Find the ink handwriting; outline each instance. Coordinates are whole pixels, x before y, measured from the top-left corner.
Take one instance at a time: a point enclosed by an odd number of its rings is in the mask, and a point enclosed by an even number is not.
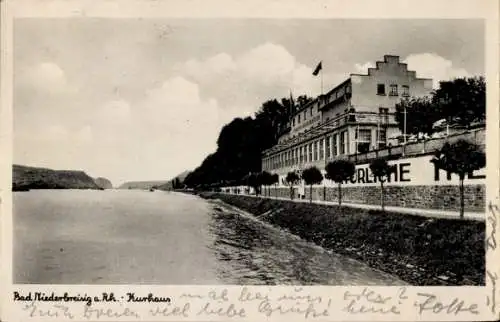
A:
[[[455,297],[454,299],[445,303],[440,300],[436,295],[428,293],[416,293],[419,298],[414,304],[418,309],[418,313],[421,314],[427,312],[436,314],[440,313],[444,313],[457,315],[461,313],[470,313],[475,315],[479,314],[478,305],[474,303],[468,305],[465,301]]]
[[[59,304],[51,305],[50,308],[41,309],[34,303],[36,302],[32,302],[23,306],[23,310],[29,312],[29,317],[42,317],[57,318],[62,317],[70,319],[74,319],[74,315],[69,311],[69,307]]]
[[[344,300],[349,302],[343,309],[343,311],[353,314],[365,314],[369,313],[392,314],[398,315],[401,313],[399,307],[402,303],[402,301],[407,299],[406,292],[406,288],[401,288],[398,292],[398,297],[384,296],[374,291],[365,287],[361,293],[353,293],[347,290],[344,294]]]
[[[489,232],[489,236],[487,236],[486,240],[486,244],[487,250],[491,250],[494,251],[497,247],[496,233],[498,222],[498,218],[497,218],[500,212],[498,205],[493,204],[490,200],[488,207],[489,212],[487,218],[488,223],[491,225]]]
[[[126,307],[116,311],[110,308],[92,308],[85,305],[83,313],[83,317],[88,320],[94,319],[109,318],[114,318],[129,317],[140,318],[138,313]]]
[[[258,312],[262,313],[268,317],[270,317],[277,312],[279,315],[296,314],[303,316],[305,318],[310,318],[329,317],[329,309],[331,305],[331,298],[327,304],[326,308],[320,309],[316,308],[314,303],[310,303],[304,308],[302,303],[295,303],[291,305],[283,304],[275,304],[270,301],[265,300],[260,303],[258,307]]]

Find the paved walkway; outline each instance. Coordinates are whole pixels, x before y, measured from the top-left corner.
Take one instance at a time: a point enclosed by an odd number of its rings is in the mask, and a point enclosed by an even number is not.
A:
[[[401,207],[389,206],[385,206],[385,211],[388,212],[400,213],[435,218],[439,218],[460,219],[458,211],[452,211],[436,209],[425,209]],[[258,198],[275,199],[287,201],[309,203],[309,199],[297,199],[291,200],[288,198],[279,197],[259,196],[244,194],[224,193],[231,195],[238,195]],[[381,210],[381,205],[360,204],[346,203],[342,202],[342,206],[354,208],[376,210]],[[485,221],[485,212],[464,212],[464,219],[469,220]],[[338,205],[338,203],[334,201],[313,200],[312,203],[327,205]]]

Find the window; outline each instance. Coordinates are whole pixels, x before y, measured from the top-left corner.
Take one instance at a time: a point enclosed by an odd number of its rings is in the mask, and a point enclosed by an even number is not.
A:
[[[314,157],[313,161],[319,160],[318,159],[318,141],[317,141],[313,143],[314,149]]]
[[[385,129],[379,129],[378,134],[378,148],[381,149],[386,147],[387,138],[387,134]]]
[[[292,121],[292,126],[295,126],[295,118],[293,118]]]
[[[299,159],[298,160],[299,153],[299,148],[296,148],[295,151],[295,163],[297,166]]]
[[[320,139],[319,144],[319,159],[322,160],[324,159],[324,139]]]
[[[338,145],[337,147],[338,134],[334,134],[332,140],[333,146],[332,153],[333,151],[333,156],[337,156],[338,154]]]
[[[304,111],[304,122],[307,118],[307,111]]]
[[[409,90],[409,86],[405,85],[402,86],[403,91],[402,96],[407,97],[411,96],[410,95]]]
[[[330,150],[331,144],[331,138],[329,135],[326,139],[326,145],[325,149],[326,153],[326,158],[331,158],[331,148]]]
[[[306,161],[311,162],[313,159],[313,143],[310,143],[309,146],[308,150],[309,154],[308,160]]]
[[[299,162],[302,163],[303,161],[303,147],[301,147],[303,146],[299,147]]]
[[[392,96],[398,96],[398,85],[396,84],[391,84],[390,87],[390,91],[389,95]]]
[[[385,95],[385,85],[383,84],[377,84],[377,95]]]
[[[342,155],[346,153],[345,144],[346,146],[346,133],[345,131],[341,133],[340,140],[340,154]]]
[[[364,153],[368,152],[369,149],[371,144],[371,130],[369,129],[359,129],[357,132],[356,138],[357,142],[357,153]]]
[[[299,113],[297,123],[300,124],[301,120],[301,116]]]
[[[387,108],[380,107],[379,110],[379,115],[380,119],[379,120],[381,124],[388,124],[389,122],[389,109]]]
[[[310,116],[313,116],[313,111],[314,107],[311,107],[310,110]]]
[[[371,130],[369,129],[359,129],[358,132],[358,141],[365,142],[371,142]]]

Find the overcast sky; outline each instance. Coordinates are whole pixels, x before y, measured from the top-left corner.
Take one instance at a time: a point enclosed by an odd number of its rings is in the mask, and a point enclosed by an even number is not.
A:
[[[26,19],[14,21],[14,163],[62,169],[84,170],[90,175],[107,177],[116,185],[128,180],[163,180],[199,165],[205,156],[216,150],[216,140],[222,125],[235,117],[252,115],[266,99],[288,96],[291,89],[295,96],[301,94],[317,95],[320,90],[320,80],[310,75],[316,64],[322,59],[325,91],[341,82],[351,73],[364,72],[385,54],[399,55],[419,77],[431,77],[436,80],[484,74],[484,24],[479,20],[295,20],[187,19],[179,20],[70,18],[66,19]]]

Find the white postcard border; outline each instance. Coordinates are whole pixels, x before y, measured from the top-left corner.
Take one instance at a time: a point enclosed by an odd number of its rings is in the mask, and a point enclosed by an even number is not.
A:
[[[164,316],[147,314],[148,310],[156,308],[158,304],[111,302],[95,304],[94,308],[102,308],[103,315],[84,316],[85,307],[81,303],[66,302],[68,310],[60,309],[55,316],[40,316],[40,312],[48,312],[45,306],[35,309],[34,320],[80,320],[127,321],[133,320],[206,321],[235,320],[246,321],[265,318],[277,321],[303,320],[310,301],[301,302],[295,313],[273,314],[268,317],[258,310],[262,298],[251,301],[241,301],[241,292],[249,292],[254,297],[267,295],[275,306],[279,305],[279,297],[297,295],[323,299],[314,309],[319,313],[330,299],[329,316],[307,317],[314,320],[344,320],[349,321],[372,320],[384,321],[393,320],[439,320],[460,321],[500,319],[500,284],[499,256],[497,234],[499,230],[499,161],[498,58],[498,3],[492,0],[484,1],[447,0],[443,1],[411,1],[407,0],[391,1],[261,1],[133,1],[121,0],[85,1],[21,1],[3,1],[1,9],[2,43],[1,68],[1,99],[0,128],[1,170],[2,280],[2,300],[0,308],[1,319],[8,321],[26,320],[34,308],[26,307],[27,302],[13,302],[14,291],[24,294],[39,292],[63,294],[67,291],[71,295],[88,293],[93,297],[112,292],[117,296],[126,298],[129,292],[140,294],[170,297],[172,302],[161,304],[170,307],[174,304],[190,303],[193,313],[188,317],[176,315]],[[12,285],[12,195],[10,191],[12,154],[12,92],[13,18],[92,17],[127,18],[139,17],[182,17],[205,18],[230,17],[291,18],[295,17],[314,18],[486,18],[486,30],[487,132],[487,173],[486,260],[488,269],[485,287],[328,287],[324,286],[304,287],[282,286],[271,287],[261,286],[198,286],[84,285]],[[381,313],[380,310],[390,310],[392,306],[376,305],[372,303],[356,302],[360,306],[372,307],[374,311],[362,314],[349,314],[344,310],[352,295],[370,291],[372,296],[389,299],[401,313]],[[208,302],[215,307],[221,305],[227,309],[230,303],[245,308],[245,317],[231,317],[218,314],[195,314]],[[453,302],[457,298],[454,309],[440,308],[436,314],[432,309],[419,312],[419,304],[426,296],[421,294],[431,294],[444,306]],[[124,312],[125,308],[138,313],[139,317],[118,314]],[[457,305],[462,302],[463,311],[454,315]],[[294,306],[293,301],[285,298],[291,311]],[[224,298],[224,289],[228,292]],[[115,317],[108,310],[113,310]]]

